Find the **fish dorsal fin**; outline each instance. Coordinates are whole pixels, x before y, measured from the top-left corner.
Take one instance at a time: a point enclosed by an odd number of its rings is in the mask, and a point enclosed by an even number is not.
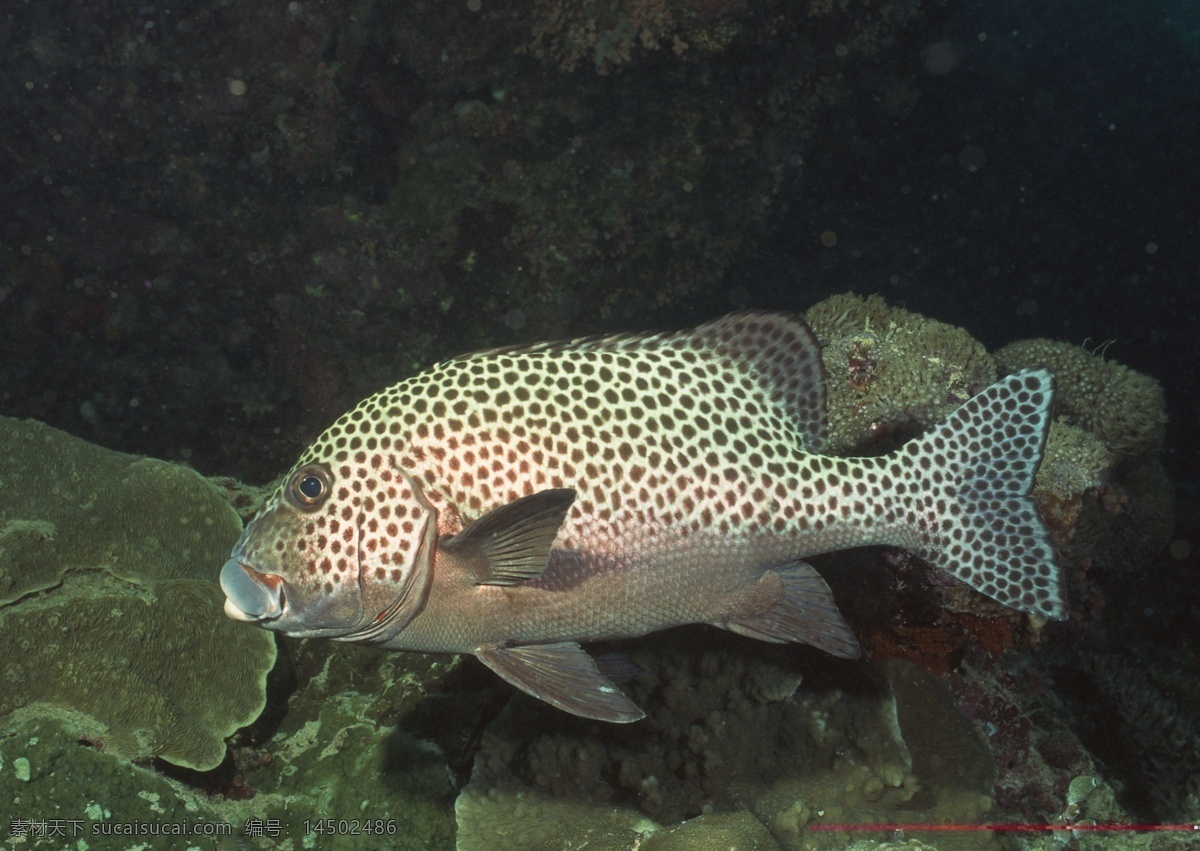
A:
[[[596,663],[576,642],[558,642],[538,645],[485,647],[478,650],[475,655],[498,675],[517,688],[562,710],[578,716],[614,723],[625,723],[640,720],[645,714],[601,672]]]
[[[485,575],[477,581],[482,585],[514,585],[537,577],[546,569],[552,545],[576,495],[575,489],[551,489],[523,497],[490,511],[469,525],[458,535],[445,542],[442,548],[451,553],[471,549],[483,555],[486,561]]]
[[[808,451],[818,450],[823,442],[826,426],[825,376],[820,344],[808,324],[798,315],[782,312],[748,310],[729,314],[679,335],[689,339],[695,347],[712,349],[732,361],[736,366],[758,377],[768,395],[781,409],[798,430],[802,448]]]

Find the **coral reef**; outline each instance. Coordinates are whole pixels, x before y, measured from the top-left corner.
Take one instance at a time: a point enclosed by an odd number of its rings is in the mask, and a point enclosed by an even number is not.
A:
[[[834,454],[869,455],[884,453],[935,425],[967,399],[994,381],[997,369],[984,346],[963,330],[899,308],[890,308],[882,297],[845,294],[831,297],[810,308],[805,315],[822,344],[827,378],[828,430],[822,451]],[[875,657],[907,659],[944,674],[955,668],[968,644],[978,641],[994,653],[1032,641],[1026,617],[984,598],[906,553],[883,550],[872,556],[839,555],[841,563],[859,563],[859,570],[868,572],[867,592],[856,591],[853,598],[861,622],[860,639]],[[1081,458],[1063,457],[1061,466],[1074,472]]]
[[[26,717],[0,731],[0,798],[5,801],[6,829],[19,820],[32,822],[18,847],[39,849],[153,847],[181,846],[179,826],[188,826],[187,848],[281,851],[304,848],[453,849],[452,793],[443,760],[437,750],[387,725],[368,724],[355,715],[370,698],[349,695],[328,701],[319,717],[277,738],[277,756],[259,751],[255,762],[243,751],[244,772],[173,776],[140,764],[131,765],[79,742],[77,734],[58,719]],[[27,780],[16,777],[10,767],[19,759],[28,760],[31,770]],[[129,835],[131,828],[143,828],[143,835]]]
[[[886,304],[885,299],[845,294],[815,304],[805,315],[824,346],[830,428],[824,451],[846,454],[878,454],[929,428],[1000,374],[1037,364],[1056,369],[1056,410],[1033,495],[1059,549],[1066,555],[1073,616],[1079,622],[1095,620],[1104,606],[1098,579],[1138,568],[1167,544],[1173,524],[1169,484],[1157,457],[1165,415],[1161,390],[1153,379],[1065,344],[1037,341],[1008,345],[993,357],[965,331]],[[994,653],[1029,643],[1038,636],[1024,617],[994,605],[903,553],[883,553],[887,565],[874,571],[875,591],[854,601],[869,625],[862,639],[875,655],[908,658],[934,671],[949,672],[958,664],[969,637]]]
[[[991,756],[965,720],[958,718],[945,685],[907,664],[868,665],[837,663],[815,664],[806,650],[772,648],[724,636],[687,630],[646,639],[630,656],[645,671],[629,686],[649,717],[635,726],[605,729],[546,710],[521,698],[486,732],[471,781],[457,803],[461,849],[503,846],[517,848],[577,847],[585,838],[629,848],[641,834],[649,834],[649,844],[672,835],[662,827],[682,823],[694,836],[736,831],[755,847],[845,848],[849,834],[807,830],[815,822],[856,823],[986,819],[991,807]],[[706,817],[742,810],[736,827]],[[812,672],[812,682],[800,683],[802,669]]]
[[[1047,453],[1038,471],[1033,495],[1047,521],[1056,545],[1061,550],[1067,549],[1072,539],[1076,537],[1079,520],[1084,507],[1085,495],[1090,494],[1094,498],[1109,480],[1114,462],[1113,453],[1093,434],[1056,418],[1051,427],[1047,442]]]
[[[1071,575],[1076,620],[1100,619],[1104,605],[1102,593],[1106,582],[1139,569],[1168,545],[1174,524],[1173,499],[1170,483],[1160,458],[1167,416],[1162,386],[1154,379],[1078,346],[1037,338],[1015,342],[997,350],[995,357],[1003,372],[1038,365],[1049,367],[1056,375],[1056,421],[1034,494],[1058,544],[1076,568]]]
[[[244,629],[222,617],[223,598],[215,584],[216,572],[242,527],[238,517],[217,489],[191,470],[163,462],[110,452],[38,423],[0,418],[0,478],[5,484],[0,507],[0,645],[9,650],[0,661],[0,726],[18,725],[23,717],[60,717],[81,737],[127,759],[155,756],[188,768],[211,769],[223,760],[226,736],[256,719],[265,705],[265,679],[276,658],[273,638]]]

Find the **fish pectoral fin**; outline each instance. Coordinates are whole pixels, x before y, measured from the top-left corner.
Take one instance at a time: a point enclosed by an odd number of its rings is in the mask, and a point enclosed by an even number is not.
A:
[[[595,660],[573,641],[519,646],[495,646],[478,649],[474,655],[506,681],[530,695],[574,715],[607,722],[626,723],[641,720],[645,713],[624,695],[598,668]]]
[[[841,658],[857,658],[862,652],[856,638],[839,611],[828,586],[814,568],[802,561],[795,561],[766,571],[747,596],[754,602],[756,610],[753,614],[735,615],[715,625],[751,638],[778,643],[799,642],[811,645]],[[774,601],[764,608],[760,606],[764,596]]]
[[[450,552],[472,549],[484,556],[486,561],[485,574],[475,583],[482,585],[514,585],[537,577],[547,568],[552,545],[576,495],[575,489],[549,489],[519,499],[490,511],[469,525],[458,535],[445,542],[441,547]]]

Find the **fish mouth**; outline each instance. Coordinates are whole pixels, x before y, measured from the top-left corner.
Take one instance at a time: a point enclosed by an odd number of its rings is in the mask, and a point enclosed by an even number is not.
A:
[[[276,619],[283,613],[283,579],[277,575],[261,573],[235,559],[229,559],[222,568],[220,576],[220,585],[227,598],[224,607],[225,614],[233,620],[259,623]]]

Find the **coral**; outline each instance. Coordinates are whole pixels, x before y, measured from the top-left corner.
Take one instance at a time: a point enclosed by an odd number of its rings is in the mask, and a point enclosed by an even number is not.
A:
[[[1051,422],[1045,456],[1038,470],[1033,495],[1036,500],[1053,496],[1061,500],[1090,491],[1096,491],[1107,481],[1114,462],[1114,455],[1098,438],[1086,431],[1068,424],[1060,418]]]
[[[677,55],[684,57],[693,46],[703,53],[716,54],[726,48],[739,31],[738,15],[745,12],[746,0],[694,0],[687,2],[664,0],[610,0],[592,3],[564,3],[553,0],[538,0],[531,5],[533,13],[532,42],[523,49],[567,71],[573,71],[580,62],[590,62],[598,73],[605,74],[620,66],[629,64],[638,50],[657,50],[667,46]]]
[[[995,788],[998,802],[1005,812],[1030,819],[1043,819],[1061,810],[1071,777],[1095,771],[1096,767],[1072,733],[1065,728],[1043,730],[1034,723],[1038,703],[1029,696],[1017,677],[994,657],[975,652],[949,678],[955,702],[965,717],[971,720],[988,743],[994,760]]]
[[[1166,415],[1165,401],[1161,385],[1154,379],[1076,345],[1043,339],[1030,339],[1009,344],[995,353],[996,360],[1002,371],[1009,372],[1032,366],[1046,366],[1057,378],[1056,412],[1070,423],[1091,432],[1118,456],[1143,455],[1157,452],[1161,448],[1165,433]]]
[[[815,682],[800,684],[799,663],[807,651],[785,650],[691,631],[647,638],[630,658],[646,670],[629,686],[649,716],[640,724],[615,729],[556,714],[521,698],[485,734],[473,774],[457,805],[460,847],[578,847],[584,837],[632,846],[640,833],[643,848],[674,838],[673,825],[697,847],[729,847],[723,840],[736,832],[750,847],[845,848],[848,834],[807,830],[815,822],[883,822],[986,818],[990,808],[991,759],[965,720],[954,721],[953,701],[942,683],[906,664],[805,666],[816,672]],[[555,832],[546,846],[529,837],[535,824]],[[739,819],[708,817],[743,812]]]
[[[1076,535],[1079,521],[1086,504],[1091,504],[1099,490],[1109,479],[1115,457],[1102,442],[1090,433],[1057,419],[1052,422],[1047,439],[1045,456],[1036,477],[1033,495],[1046,522],[1057,547],[1065,550]]]
[[[805,316],[822,344],[826,375],[828,426],[822,451],[834,454],[880,454],[933,427],[962,403],[995,380],[996,368],[983,346],[963,330],[902,309],[889,307],[882,297],[844,294],[831,297],[809,308]],[[1027,618],[986,599],[906,553],[886,551],[874,559],[871,595],[855,594],[861,618],[860,639],[876,658],[903,658],[943,674],[955,668],[967,646],[976,641],[994,652],[1029,643]]]
[[[209,849],[260,849],[266,851],[307,848],[453,849],[453,795],[441,755],[427,744],[414,741],[393,727],[371,725],[368,731],[354,713],[364,707],[363,695],[349,695],[328,701],[319,717],[278,738],[279,752],[259,751],[258,768],[234,776],[215,771],[200,777],[204,784],[197,789],[147,766],[115,759],[109,751],[81,744],[77,733],[60,719],[27,717],[7,725],[0,735],[0,794],[10,819],[40,819],[45,812],[67,820],[60,833],[30,831],[23,849],[169,847],[161,834],[148,841],[119,843],[113,836],[120,828],[139,823],[164,830],[183,823],[197,826],[186,847]],[[11,768],[15,759],[26,759],[32,768],[29,781],[17,780]],[[340,825],[320,821],[324,817],[347,819]],[[230,828],[230,834],[213,835],[214,826]],[[207,785],[215,773],[222,786]],[[357,832],[348,832],[351,819]]]
[[[128,758],[156,756],[177,765],[201,770],[214,768],[225,757],[225,738],[256,719],[265,705],[265,677],[275,656],[272,644],[252,638],[248,630],[225,626],[221,601],[208,584],[193,580],[162,580],[145,587],[72,572],[54,591],[11,607],[0,615],[0,645],[17,651],[0,664],[0,724],[10,724],[23,716],[58,717],[70,722],[79,737],[103,743],[104,749]]]
[[[255,720],[265,705],[265,679],[275,660],[274,640],[225,619],[215,575],[240,531],[241,520],[214,486],[187,468],[105,450],[38,423],[0,418],[0,479],[5,483],[0,509],[0,646],[16,649],[0,662],[0,724],[11,725],[27,715],[61,717],[77,731],[125,758],[156,756],[180,766],[207,770],[223,760],[226,736]]]
[[[105,450],[36,422],[0,418],[0,465],[6,485],[0,507],[0,605],[9,604],[32,592],[52,587],[71,569],[103,567],[115,576],[133,582],[166,578],[211,580],[226,554],[225,539],[236,540],[240,524],[237,516],[206,480],[182,466]]]
[[[1000,374],[1042,363],[1056,370],[1056,412],[1032,494],[1065,561],[1073,617],[1081,623],[1095,618],[1104,607],[1097,579],[1139,569],[1169,542],[1173,519],[1170,485],[1155,452],[1161,443],[1164,414],[1161,390],[1154,380],[1065,344],[1037,340],[1005,347],[993,358],[964,331],[888,305],[880,296],[836,295],[810,308],[806,316],[824,347],[829,425],[824,451],[836,454],[878,454],[931,427]],[[889,600],[882,590],[855,600],[861,611],[875,610],[865,621],[859,637],[877,657],[907,658],[940,673],[954,669],[971,640],[996,653],[1037,639],[1039,625],[985,600],[905,553],[886,553],[879,558],[889,563],[876,587],[894,589]]]
[[[1124,796],[1135,810],[1169,822],[1200,820],[1200,768],[1190,756],[1200,752],[1200,724],[1196,710],[1200,703],[1200,687],[1194,660],[1182,664],[1172,658],[1167,665],[1148,659],[1163,658],[1135,647],[1119,653],[1082,650],[1072,655],[1070,671],[1064,670],[1059,675],[1072,684],[1063,690],[1073,695],[1084,718],[1085,736],[1103,759],[1127,779]]]
[[[805,315],[823,346],[828,388],[828,429],[824,451],[834,454],[871,454],[929,429],[962,403],[995,380],[997,368],[983,346],[963,330],[899,308],[889,308],[881,297],[847,294],[830,297],[809,309]]]

